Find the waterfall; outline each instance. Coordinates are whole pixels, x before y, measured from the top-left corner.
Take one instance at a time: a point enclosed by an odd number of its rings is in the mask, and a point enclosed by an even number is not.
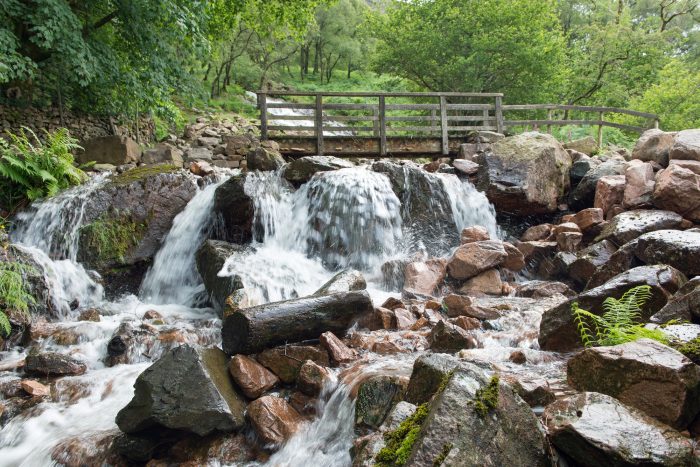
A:
[[[501,238],[496,218],[496,212],[494,207],[489,201],[485,194],[477,190],[472,183],[466,180],[460,180],[456,175],[436,173],[435,175],[441,179],[451,207],[454,222],[459,232],[466,227],[476,225],[481,225],[487,229],[492,239]]]
[[[226,180],[223,179],[202,188],[175,218],[173,224],[142,283],[139,294],[143,301],[156,304],[179,304],[189,306],[194,306],[201,303],[204,290],[195,262],[196,252],[203,240],[209,237],[214,227],[214,220],[212,213],[215,191]]]

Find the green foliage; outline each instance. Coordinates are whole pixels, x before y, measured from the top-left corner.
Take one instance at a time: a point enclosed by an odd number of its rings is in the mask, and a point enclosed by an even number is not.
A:
[[[138,244],[146,229],[146,225],[135,222],[128,215],[117,213],[106,214],[93,222],[82,227],[80,234],[85,240],[85,247],[88,251],[93,252],[91,256],[101,263],[124,263],[126,256],[130,249]]]
[[[499,388],[499,376],[494,375],[486,386],[479,388],[476,392],[473,400],[470,402],[480,417],[484,418],[488,415],[489,411],[495,408],[498,404]]]
[[[149,176],[161,173],[168,173],[181,170],[181,167],[173,164],[159,164],[157,165],[153,165],[143,166],[131,169],[114,176],[111,179],[111,183],[120,186],[128,185],[136,181],[142,180]]]
[[[63,128],[51,133],[45,131],[45,141],[41,142],[36,135],[30,129],[23,129],[19,135],[9,134],[10,142],[0,138],[0,178],[3,182],[1,191],[5,206],[13,208],[17,202],[25,198],[31,201],[43,197],[53,196],[61,190],[84,182],[87,178],[86,174],[74,165],[74,159],[71,151],[79,148],[77,140],[71,137],[67,129]]]
[[[421,429],[422,424],[429,412],[428,402],[418,406],[414,413],[400,424],[397,428],[384,434],[385,447],[381,449],[375,458],[376,466],[381,467],[399,466],[404,465],[410,456],[414,444],[417,439]]]
[[[20,312],[26,314],[29,312],[29,305],[35,303],[35,299],[28,289],[24,279],[25,275],[34,272],[33,268],[29,266],[18,262],[10,261],[0,262],[0,307],[0,333],[9,336],[11,329],[7,313],[11,311]]]
[[[677,350],[683,354],[696,364],[700,364],[700,337],[696,337],[696,338],[684,343],[680,344],[674,346]]]
[[[642,338],[648,338],[664,343],[668,343],[668,337],[660,329],[647,329],[640,322],[642,309],[651,296],[651,287],[646,284],[629,289],[619,300],[612,297],[607,297],[603,303],[604,313],[600,316],[580,308],[577,302],[572,303],[572,311],[576,325],[582,341],[585,347],[596,346],[610,346],[632,341]]]

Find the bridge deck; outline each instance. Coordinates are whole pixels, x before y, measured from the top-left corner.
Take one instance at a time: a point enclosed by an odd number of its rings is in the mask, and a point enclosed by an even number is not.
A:
[[[602,144],[602,128],[606,126],[640,133],[652,126],[658,127],[658,117],[653,114],[617,108],[547,104],[517,105],[503,105],[501,93],[353,93],[261,92],[257,93],[260,113],[261,139],[278,141],[283,154],[291,155],[326,154],[353,156],[357,155],[386,156],[455,155],[470,133],[476,130],[487,130],[502,133],[507,129],[546,127],[551,133],[551,127],[558,125],[587,125],[598,126],[598,144]],[[606,121],[603,116],[607,114],[625,114],[645,121],[639,126]],[[597,118],[584,117],[572,118],[574,113],[596,113]],[[505,111],[514,116],[509,120],[504,118]],[[522,118],[534,112],[538,118]],[[271,99],[272,95],[286,100]]]

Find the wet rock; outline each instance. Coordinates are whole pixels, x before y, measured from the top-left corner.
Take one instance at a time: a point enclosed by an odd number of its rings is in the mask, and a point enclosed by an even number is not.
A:
[[[399,353],[403,353],[405,351],[398,344],[390,340],[382,340],[374,343],[371,348],[372,352],[382,355],[390,355]]]
[[[540,241],[544,241],[548,239],[552,234],[553,228],[552,224],[539,224],[529,228],[524,232],[520,238],[521,242]]]
[[[470,349],[476,347],[476,341],[468,332],[459,327],[444,321],[439,321],[432,329],[429,337],[430,347],[433,352],[444,353],[454,353],[462,349]]]
[[[678,132],[669,153],[669,158],[672,160],[689,160],[700,161],[700,129],[689,129]]]
[[[700,275],[700,233],[674,230],[659,230],[641,235],[637,240],[634,252],[637,258],[647,264],[667,264],[676,268],[688,276]]]
[[[481,329],[481,321],[475,318],[470,317],[466,316],[460,316],[458,317],[449,319],[448,322],[457,326],[467,331],[478,329]],[[415,329],[415,326],[411,329]]]
[[[156,342],[157,336],[157,332],[152,326],[146,325],[136,327],[129,322],[123,322],[116,330],[108,342],[107,347],[107,355],[105,359],[105,364],[110,367],[119,364],[131,363],[139,360],[142,354],[148,355]]]
[[[691,321],[695,323],[700,323],[700,277],[696,277],[690,280],[673,295],[665,306],[657,313],[650,318],[650,321],[657,323],[665,323],[672,320],[683,321]]]
[[[568,361],[567,368],[568,383],[577,390],[602,393],[614,397],[629,406],[637,408],[652,417],[677,429],[684,429],[700,411],[700,368],[679,352],[658,342],[648,339],[640,339],[636,341],[609,347],[596,347],[583,350]]]
[[[436,258],[418,262],[412,262],[407,265],[404,272],[404,288],[413,292],[426,295],[433,295],[446,276],[446,261],[441,258]]]
[[[608,240],[602,240],[576,253],[576,259],[570,265],[568,271],[569,276],[581,285],[585,285],[590,279],[598,267],[608,262],[617,249],[614,243]]]
[[[247,166],[249,170],[272,171],[281,168],[285,163],[284,159],[276,150],[260,147],[259,147],[247,153]]]
[[[506,384],[494,377],[490,380],[483,371],[471,364],[464,364],[457,369],[444,387],[444,391],[430,404],[428,413],[417,437],[406,465],[431,465],[438,457],[443,458],[443,465],[540,466],[550,466],[546,448],[545,436],[537,418],[527,404]]]
[[[602,210],[606,219],[613,208],[613,207],[622,205],[624,201],[626,179],[624,175],[614,175],[610,176],[603,176],[597,182],[594,201],[594,208],[598,208]]]
[[[651,129],[644,132],[637,141],[632,152],[632,159],[637,159],[643,161],[655,162],[664,167],[668,166],[669,160],[669,154],[675,138],[676,133],[665,132],[658,129]]]
[[[226,231],[226,240],[240,244],[246,243],[252,239],[252,231],[254,215],[254,208],[253,201],[245,192],[245,186],[246,174],[239,174],[233,176],[227,181],[221,185],[216,189],[214,205],[213,210],[215,214],[221,217]]]
[[[173,145],[166,143],[158,143],[155,147],[145,150],[142,157],[142,162],[146,164],[157,164],[168,163],[180,166],[182,166],[184,162],[184,155],[182,151]]]
[[[303,418],[284,399],[273,396],[265,396],[256,400],[249,404],[247,413],[253,427],[258,435],[265,444],[279,445],[288,439],[300,428],[303,423]]]
[[[28,380],[26,379],[21,381],[21,387],[23,391],[27,394],[31,396],[50,396],[50,388],[38,382],[33,380]]]
[[[84,164],[91,162],[111,164],[116,166],[133,162],[136,163],[141,160],[141,148],[133,139],[126,137],[114,135],[115,136],[103,136],[90,139],[81,143],[83,150],[78,152],[77,157],[77,162]]]
[[[693,455],[690,441],[677,432],[634,409],[627,407],[612,397],[594,392],[587,392],[566,397],[548,406],[543,418],[546,422],[551,443],[568,459],[575,460],[577,465],[586,466],[616,465],[683,466],[692,464]]]
[[[127,467],[127,462],[121,458],[113,447],[114,440],[119,436],[119,430],[108,430],[95,433],[85,434],[64,439],[51,449],[51,459],[58,464],[65,467],[82,467],[88,465],[100,465],[116,467]]]
[[[165,460],[160,462],[189,467],[220,464],[235,465],[246,464],[256,459],[256,449],[244,434],[215,434],[205,438],[195,437],[187,437],[178,441],[169,449]],[[149,465],[149,467],[161,467],[160,465],[156,466]]]
[[[595,154],[599,150],[596,140],[591,136],[587,136],[579,139],[564,143],[563,146],[565,149],[569,149],[591,156]]]
[[[536,133],[526,133],[503,139],[495,143],[490,151],[486,152],[478,158],[479,167],[477,187],[485,193],[498,211],[519,215],[541,214],[556,211],[558,202],[565,194],[569,187],[569,171],[571,164],[571,157],[552,136]]]
[[[357,394],[355,409],[355,424],[367,426],[376,429],[382,424],[396,403],[402,400],[406,390],[407,382],[405,379],[393,376],[384,376],[380,375],[371,377],[360,384]]]
[[[228,364],[229,371],[235,382],[245,395],[251,399],[255,399],[259,397],[279,383],[279,378],[254,360],[244,355],[235,355]]]
[[[193,174],[202,177],[204,177],[213,173],[214,173],[214,167],[209,163],[205,161],[191,161],[189,164],[189,171]]]
[[[244,423],[245,400],[235,391],[227,370],[227,357],[219,348],[196,349],[186,344],[173,349],[166,353],[139,376],[134,384],[135,392],[132,401],[117,414],[116,423],[124,433],[136,433],[153,429],[157,427],[190,432],[203,436],[216,431],[228,432],[241,428]]]
[[[419,405],[429,401],[438,390],[442,384],[459,364],[459,360],[455,356],[439,353],[428,353],[420,356],[415,360],[412,372],[405,395],[405,400],[413,404]]]
[[[443,297],[443,306],[446,312],[449,317],[455,317],[465,315],[469,312],[472,302],[471,298],[467,296],[455,294],[451,294]]]
[[[81,312],[78,318],[79,321],[88,321],[99,322],[101,318],[100,315],[99,310],[98,310],[94,308],[90,308]]]
[[[650,163],[644,163],[636,160],[632,160],[625,172],[626,184],[623,203],[626,208],[633,208],[645,206],[650,206],[655,184],[655,175],[653,167]]]
[[[574,252],[578,250],[582,242],[583,238],[583,234],[578,232],[563,232],[558,234],[556,238],[558,247],[560,251],[567,252]]]
[[[471,226],[463,229],[460,236],[460,244],[465,245],[463,244],[472,243],[478,241],[485,241],[490,239],[489,233],[487,229],[481,226]]]
[[[367,285],[364,276],[359,271],[348,269],[338,273],[314,293],[314,295],[323,295],[341,292],[345,292],[365,290]]]
[[[333,362],[340,364],[348,363],[357,359],[357,355],[355,351],[346,346],[340,339],[331,332],[327,332],[320,335],[320,345],[327,350]]]
[[[459,280],[464,280],[475,276],[487,270],[498,266],[503,263],[508,256],[501,241],[479,241],[459,246],[447,264],[447,270],[451,278]]]
[[[24,369],[26,373],[45,376],[59,376],[80,375],[86,372],[87,366],[82,362],[67,355],[55,352],[46,352],[42,353],[30,354],[25,358],[25,364]]]
[[[149,310],[144,313],[144,314],[142,318],[144,320],[163,320],[163,317],[158,311],[154,310]]]
[[[466,175],[476,175],[479,169],[479,164],[470,160],[462,159],[456,159],[452,161],[452,163],[455,169],[459,172]]]
[[[337,157],[327,156],[306,156],[295,160],[289,163],[284,169],[283,176],[286,180],[297,186],[302,184],[308,182],[315,173],[354,167],[352,162]]]
[[[502,295],[503,286],[500,274],[497,269],[490,269],[475,276],[466,281],[459,289],[459,293],[474,297],[478,297],[486,295]]]
[[[257,360],[263,365],[269,369],[285,383],[292,383],[296,380],[302,365],[306,360],[311,360],[320,365],[326,367],[331,365],[326,351],[313,346],[288,345],[265,350],[257,355]]]
[[[324,332],[344,333],[354,321],[364,314],[372,311],[373,307],[369,294],[365,291],[353,291],[321,296],[312,296],[249,307],[230,314],[224,318],[222,330],[222,339],[224,350],[230,355],[241,353],[248,354],[258,352],[265,348],[290,342],[298,342],[308,339],[316,339]]]
[[[575,209],[582,209],[593,205],[598,181],[601,177],[615,175],[624,175],[626,167],[626,163],[618,159],[611,159],[589,170],[578,184],[572,191],[569,200],[570,206]]]
[[[528,241],[524,242],[518,242],[516,246],[523,255],[526,265],[530,268],[536,270],[539,265],[544,262],[551,262],[558,249],[558,245],[556,242],[544,241]]]
[[[584,234],[600,225],[604,222],[604,214],[602,210],[598,208],[587,208],[589,209],[584,209],[576,213],[572,221],[579,226],[580,229]]]
[[[561,282],[543,281],[529,281],[519,284],[515,296],[531,298],[541,298],[550,297],[559,294],[569,297],[575,296],[576,294],[569,286]]]
[[[382,307],[377,307],[372,310],[359,317],[357,321],[359,327],[373,331],[381,329],[387,330],[392,329],[396,329],[396,319],[393,310]]]
[[[396,328],[400,330],[411,329],[416,322],[416,318],[414,314],[406,309],[399,308],[394,310],[394,314],[396,321]]]
[[[700,174],[696,173],[689,169],[677,164],[671,163],[668,168],[661,171],[657,174],[655,188],[653,194],[653,204],[658,208],[675,212],[694,222],[700,222],[700,206],[697,202],[700,197]]]
[[[520,250],[512,244],[507,242],[503,242],[503,247],[506,252],[507,256],[502,265],[505,268],[511,271],[516,272],[522,270],[525,266],[525,260],[524,256]]]
[[[555,401],[556,397],[554,391],[550,386],[547,380],[535,377],[521,377],[507,376],[503,379],[510,384],[516,392],[526,403],[532,407],[544,407]]]
[[[572,187],[576,187],[588,172],[602,163],[598,158],[592,158],[581,153],[566,151],[571,154],[573,163],[569,172],[569,175]]]
[[[219,316],[223,318],[223,311],[226,300],[226,298],[237,290],[243,289],[243,283],[237,275],[221,277],[218,274],[222,269],[227,259],[233,255],[247,251],[247,247],[216,240],[206,240],[197,251],[196,256],[196,265],[210,299]]]
[[[660,230],[678,228],[683,220],[683,217],[671,211],[655,210],[633,210],[621,213],[613,217],[607,225],[602,229],[600,235],[595,239],[598,241],[605,239],[609,239],[619,246],[624,244],[636,238],[645,233]]]
[[[297,378],[297,388],[306,395],[313,396],[318,396],[321,392],[324,386],[330,379],[330,374],[326,368],[321,366],[310,360],[306,360],[301,366]]]
[[[679,271],[669,266],[658,265],[637,267],[616,276],[604,284],[584,292],[577,297],[564,302],[546,310],[543,314],[540,326],[539,341],[540,348],[544,350],[565,351],[576,349],[582,347],[571,309],[572,302],[576,301],[581,308],[599,315],[603,313],[602,304],[606,297],[614,297],[618,299],[630,288],[640,285],[649,285],[651,289],[651,296],[641,313],[641,319],[646,320],[664,306],[668,300],[686,281],[685,276]]]

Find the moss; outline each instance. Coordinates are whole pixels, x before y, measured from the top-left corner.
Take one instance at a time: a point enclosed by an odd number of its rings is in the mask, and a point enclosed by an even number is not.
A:
[[[477,390],[475,394],[474,399],[470,402],[478,414],[483,418],[487,416],[490,410],[494,409],[498,405],[499,387],[499,377],[494,375],[487,385]]]
[[[700,337],[696,337],[696,338],[684,343],[677,345],[673,345],[676,349],[687,357],[696,364],[700,364]]]
[[[379,452],[375,458],[376,463],[375,466],[380,467],[400,466],[405,464],[410,456],[411,452],[420,432],[422,425],[428,414],[429,410],[428,404],[425,403],[417,407],[416,411],[399,425],[396,429],[385,433],[384,437],[386,445]]]
[[[124,263],[126,255],[131,248],[137,245],[142,238],[146,230],[146,224],[135,222],[129,215],[117,213],[111,214],[105,214],[93,222],[82,227],[80,234],[84,239],[84,248],[91,252],[91,257],[100,263]]]
[[[446,443],[448,444],[444,444],[442,449],[440,453],[436,458],[433,463],[433,467],[440,467],[451,450],[453,446],[451,443]]]
[[[181,167],[173,164],[162,164],[158,165],[152,165],[139,167],[126,171],[111,178],[111,182],[116,185],[121,186],[130,184],[133,182],[141,180],[152,175],[156,175],[162,173],[172,173],[181,169]]]
[[[444,391],[452,377],[454,373],[454,369],[444,375],[436,392],[436,396],[440,394]]]

